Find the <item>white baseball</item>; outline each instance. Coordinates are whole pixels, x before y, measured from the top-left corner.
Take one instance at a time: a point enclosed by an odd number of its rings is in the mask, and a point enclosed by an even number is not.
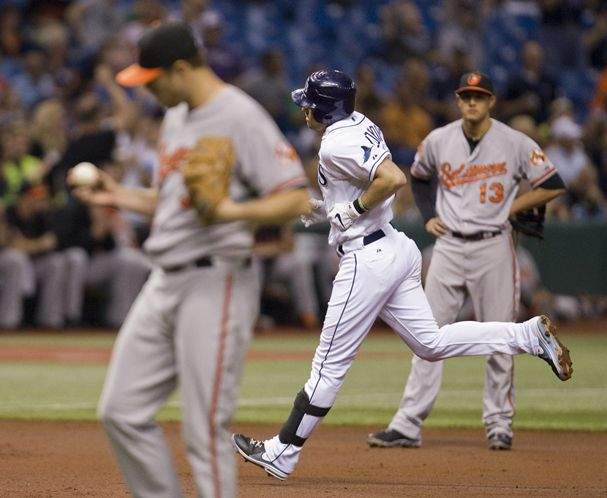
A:
[[[81,162],[72,168],[70,175],[70,183],[75,186],[80,187],[92,187],[99,181],[99,174],[96,166],[89,162]]]

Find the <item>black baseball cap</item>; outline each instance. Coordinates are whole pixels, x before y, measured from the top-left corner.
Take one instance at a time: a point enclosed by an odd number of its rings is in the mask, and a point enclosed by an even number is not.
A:
[[[480,72],[471,72],[463,75],[460,81],[460,84],[458,88],[455,92],[457,94],[468,91],[471,91],[483,93],[493,96],[494,92],[493,85],[490,79],[487,75]]]
[[[130,87],[145,85],[158,77],[164,69],[169,69],[176,60],[188,59],[198,54],[199,50],[191,30],[187,24],[182,22],[172,22],[157,26],[146,31],[138,42],[139,52],[138,62],[127,67],[116,75],[116,80],[120,85]]]

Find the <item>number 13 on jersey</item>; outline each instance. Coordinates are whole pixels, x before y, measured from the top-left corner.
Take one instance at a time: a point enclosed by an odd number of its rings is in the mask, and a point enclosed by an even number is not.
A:
[[[504,197],[504,188],[502,182],[495,182],[488,184],[484,182],[480,184],[480,203],[484,204],[488,201],[492,203],[497,204],[503,201]],[[489,196],[487,195],[489,190]]]

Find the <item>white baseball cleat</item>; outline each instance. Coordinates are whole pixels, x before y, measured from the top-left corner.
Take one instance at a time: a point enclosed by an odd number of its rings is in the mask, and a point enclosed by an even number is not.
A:
[[[569,350],[561,343],[556,334],[556,328],[547,316],[542,315],[537,318],[536,327],[539,344],[542,351],[537,355],[549,364],[553,371],[561,381],[565,381],[571,378],[573,372],[571,359]]]

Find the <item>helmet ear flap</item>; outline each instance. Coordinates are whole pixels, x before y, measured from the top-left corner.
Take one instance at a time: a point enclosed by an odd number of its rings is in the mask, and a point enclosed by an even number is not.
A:
[[[312,110],[312,114],[315,120],[320,123],[325,124],[326,124],[327,120],[329,117],[328,115],[323,113],[320,109],[316,108],[315,108],[313,109]]]

